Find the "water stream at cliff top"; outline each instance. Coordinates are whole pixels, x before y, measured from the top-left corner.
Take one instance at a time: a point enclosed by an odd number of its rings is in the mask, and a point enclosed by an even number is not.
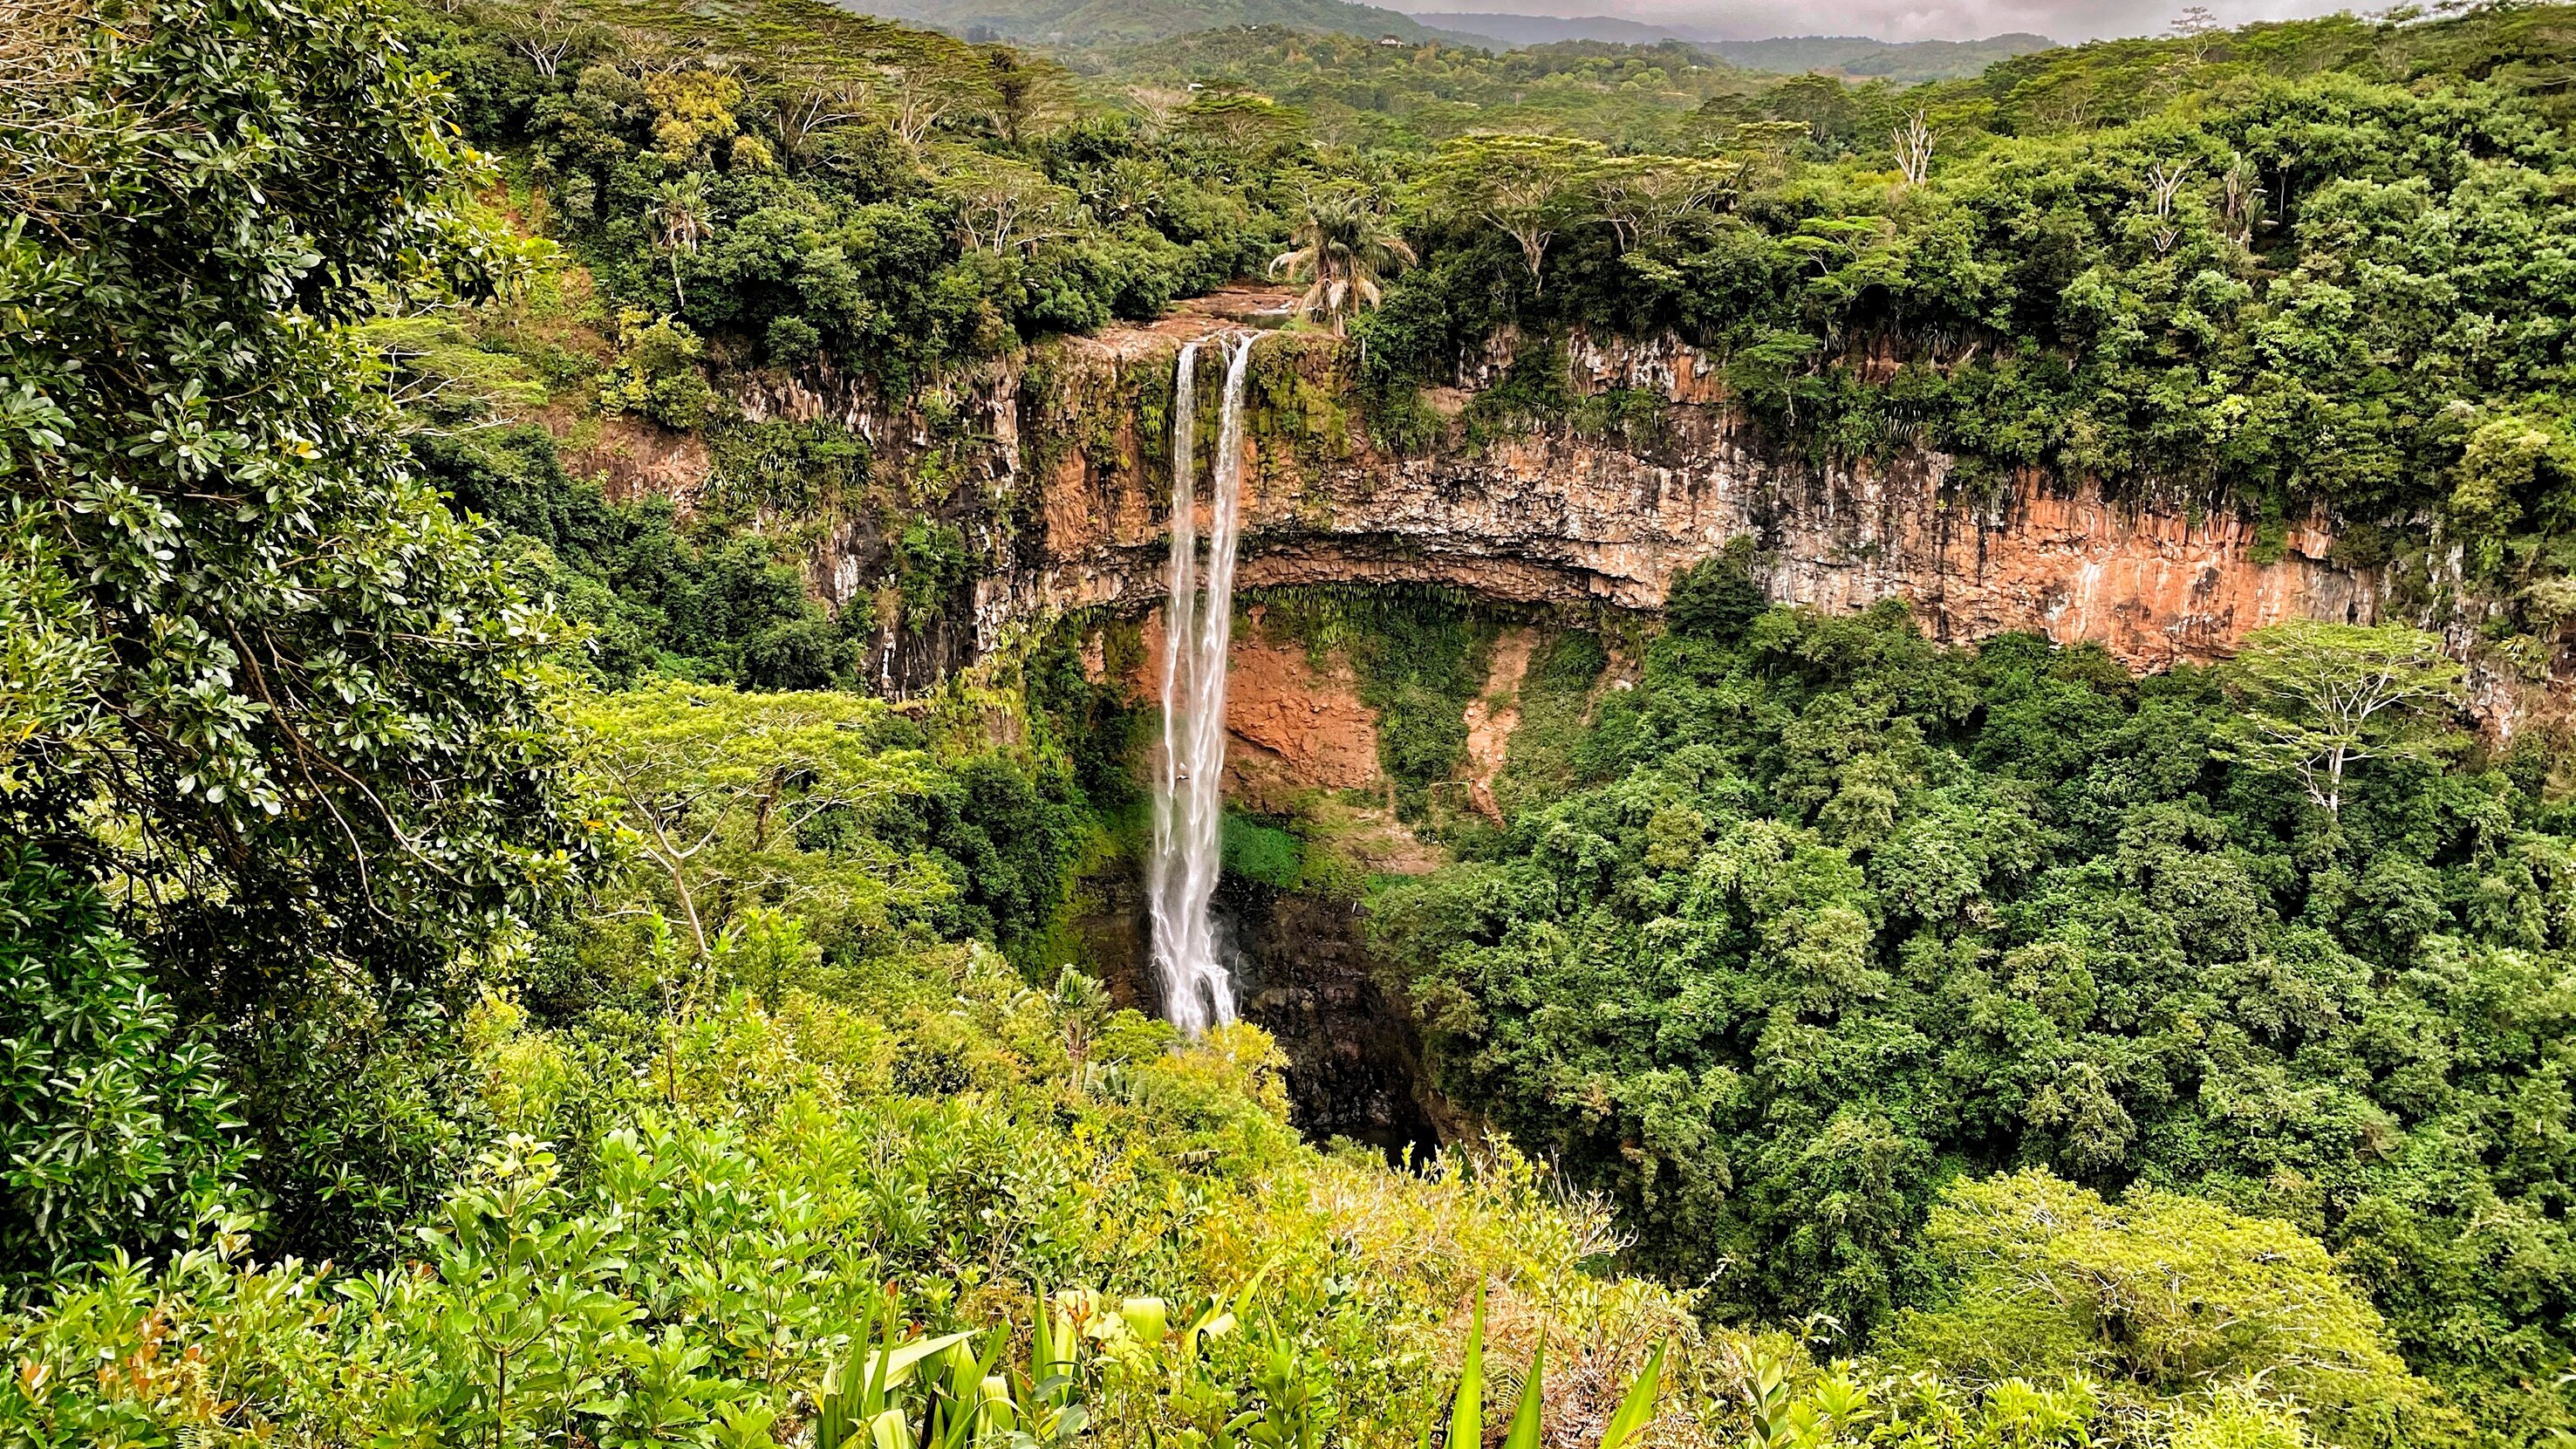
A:
[[[1152,931],[1152,958],[1169,1019],[1191,1037],[1236,1017],[1226,949],[1209,909],[1219,871],[1228,653],[1239,514],[1244,392],[1253,337],[1246,335],[1229,350],[1213,476],[1213,497],[1204,566],[1197,549],[1195,457],[1197,341],[1185,344],[1179,357],[1174,400],[1170,557],[1162,683],[1162,744],[1153,803],[1153,842],[1147,881]]]

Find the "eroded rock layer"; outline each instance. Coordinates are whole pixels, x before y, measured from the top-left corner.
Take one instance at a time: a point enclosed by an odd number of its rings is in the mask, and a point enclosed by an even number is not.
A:
[[[2232,514],[2193,515],[2107,500],[2090,486],[2062,492],[2029,475],[1979,498],[1947,486],[1948,459],[1916,451],[1884,466],[1786,460],[1722,394],[1710,359],[1676,342],[1642,347],[1579,338],[1571,352],[1578,391],[1652,390],[1662,401],[1645,436],[1584,437],[1564,426],[1512,429],[1478,447],[1461,443],[1406,457],[1373,447],[1354,410],[1315,405],[1334,396],[1336,358],[1322,340],[1284,336],[1265,343],[1265,422],[1248,441],[1243,585],[1433,582],[1512,602],[1591,600],[1638,610],[1658,608],[1675,573],[1745,537],[1757,544],[1757,573],[1774,600],[1850,610],[1902,596],[1936,638],[1967,640],[2009,630],[2039,630],[2063,642],[2098,640],[2132,666],[2154,668],[2224,656],[2247,631],[2295,615],[2370,623],[2382,605],[2378,580],[2327,561],[2332,534],[2321,520],[2287,530],[2266,561],[2251,521]],[[1140,612],[1156,599],[1166,522],[1157,508],[1165,490],[1124,416],[1092,428],[1023,483],[1038,493],[1015,569],[993,576],[978,603],[987,625],[1095,605]],[[1065,343],[1050,373],[1051,385],[1119,407],[1130,369],[1168,371],[1174,328]],[[1060,400],[1025,413],[1079,414]]]

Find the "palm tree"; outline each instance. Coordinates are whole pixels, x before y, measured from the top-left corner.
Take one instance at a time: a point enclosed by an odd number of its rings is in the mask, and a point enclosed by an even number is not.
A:
[[[1413,263],[1416,255],[1388,223],[1382,211],[1366,197],[1347,191],[1308,196],[1305,214],[1291,234],[1295,249],[1274,259],[1269,270],[1310,283],[1296,306],[1299,317],[1321,315],[1329,319],[1335,336],[1343,335],[1346,316],[1380,300],[1379,278],[1399,264]]]
[[[675,294],[682,308],[686,306],[680,278],[679,257],[682,252],[694,252],[701,243],[714,237],[714,229],[702,174],[692,171],[680,179],[663,182],[646,215],[655,230],[657,241],[670,255]]]

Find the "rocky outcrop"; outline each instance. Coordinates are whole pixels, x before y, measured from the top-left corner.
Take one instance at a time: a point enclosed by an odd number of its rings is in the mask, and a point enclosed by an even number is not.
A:
[[[1818,464],[1785,448],[1732,403],[1715,358],[1670,338],[1642,342],[1578,334],[1564,346],[1574,393],[1654,405],[1617,410],[1626,426],[1586,436],[1570,418],[1450,426],[1447,439],[1412,454],[1377,447],[1347,386],[1347,345],[1304,333],[1266,339],[1255,356],[1241,585],[1433,582],[1503,602],[1658,608],[1674,574],[1743,537],[1755,541],[1761,581],[1775,600],[1846,610],[1904,597],[1932,636],[1965,641],[2012,629],[2101,643],[2134,667],[2221,658],[2251,629],[2291,616],[2374,622],[2390,604],[2387,580],[2331,561],[2332,521],[2308,519],[2265,544],[2236,511],[2106,497],[2098,486],[2024,473],[1987,488],[1957,487],[1950,458],[1928,451]],[[1167,415],[1173,361],[1183,342],[1273,322],[1284,297],[1273,289],[1237,288],[1184,303],[1161,320],[1057,341],[942,383],[907,408],[890,408],[845,380],[750,377],[735,398],[747,418],[836,423],[868,439],[880,479],[904,479],[905,509],[854,512],[805,530],[808,575],[818,596],[879,615],[868,674],[889,693],[916,692],[1044,619],[1096,606],[1139,617],[1160,598],[1168,510]],[[890,602],[899,569],[891,532],[915,506],[954,526],[982,561],[981,576],[940,619],[896,621]],[[1503,376],[1527,342],[1507,333],[1467,359],[1428,402],[1454,419]],[[618,473],[647,488],[663,473],[704,472],[703,457],[651,456],[631,440]]]
[[[1293,809],[1300,794],[1313,790],[1367,789],[1379,783],[1377,714],[1360,698],[1357,679],[1347,661],[1333,655],[1319,660],[1301,643],[1265,639],[1258,632],[1234,638],[1229,656],[1225,794],[1255,810],[1284,814]]]
[[[1727,399],[1713,359],[1684,345],[1576,337],[1569,358],[1578,392],[1646,391],[1661,401],[1644,436],[1584,437],[1568,426],[1531,426],[1473,448],[1461,442],[1406,456],[1373,447],[1352,410],[1314,405],[1335,395],[1337,359],[1328,340],[1283,335],[1256,354],[1255,421],[1246,476],[1244,585],[1404,582],[1447,584],[1496,600],[1657,608],[1673,575],[1745,536],[1757,543],[1760,577],[1774,600],[1847,610],[1904,597],[1934,637],[1959,640],[2032,629],[2064,642],[2095,639],[2136,668],[2221,658],[2250,630],[2294,615],[2371,623],[2383,605],[2381,581],[2328,561],[2333,532],[2322,518],[2291,529],[2267,559],[2247,518],[2110,500],[2091,484],[2065,489],[2028,474],[1983,497],[1950,487],[1950,459],[1928,452],[1820,466],[1788,457]],[[1058,453],[1020,485],[1036,493],[1017,568],[989,579],[978,615],[993,622],[1097,605],[1136,612],[1160,598],[1166,488],[1158,439],[1142,438],[1127,407],[1113,425]],[[1056,386],[1116,399],[1168,372],[1180,339],[1230,325],[1209,318],[1063,343],[1050,371]],[[1506,358],[1482,358],[1463,375],[1471,385],[1495,376]]]
[[[1350,903],[1322,895],[1277,893],[1242,881],[1227,881],[1219,905],[1234,927],[1238,997],[1246,1016],[1272,1034],[1290,1063],[1285,1075],[1294,1125],[1318,1141],[1338,1137],[1377,1147],[1392,1161],[1423,1157],[1457,1133],[1440,1129],[1458,1114],[1430,1086],[1411,1013],[1388,995],[1356,909]]]

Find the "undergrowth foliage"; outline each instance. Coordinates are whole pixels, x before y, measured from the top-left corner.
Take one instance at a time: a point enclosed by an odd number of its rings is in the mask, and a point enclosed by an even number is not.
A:
[[[1599,1206],[1555,1201],[1542,1175],[1507,1150],[1450,1160],[1419,1183],[1305,1148],[1289,1130],[1267,1040],[1245,1027],[1174,1055],[1167,1028],[1108,1006],[1081,977],[1039,994],[991,952],[952,949],[782,989],[769,1009],[740,994],[632,1032],[545,1030],[498,998],[478,1010],[473,1061],[502,1135],[417,1233],[407,1265],[360,1272],[251,1261],[233,1238],[154,1267],[126,1263],[70,1289],[18,1328],[0,1420],[23,1443],[149,1442],[187,1427],[308,1442],[686,1442],[746,1445],[814,1425],[834,1373],[890,1314],[905,1336],[1002,1330],[1001,1367],[1043,1383],[1056,1371],[1029,1357],[1033,1313],[1063,1317],[1057,1349],[1075,1382],[1055,1389],[1101,1442],[1137,1442],[1255,1413],[1291,1416],[1350,1442],[1395,1442],[1396,1427],[1432,1413],[1468,1285],[1490,1280],[1528,1334],[1624,1356],[1672,1333],[1697,1344],[1684,1298],[1573,1271],[1605,1238]],[[568,1156],[547,1144],[616,1121]],[[1214,1293],[1232,1322],[1193,1322]],[[1158,1323],[1144,1301],[1176,1305]]]

